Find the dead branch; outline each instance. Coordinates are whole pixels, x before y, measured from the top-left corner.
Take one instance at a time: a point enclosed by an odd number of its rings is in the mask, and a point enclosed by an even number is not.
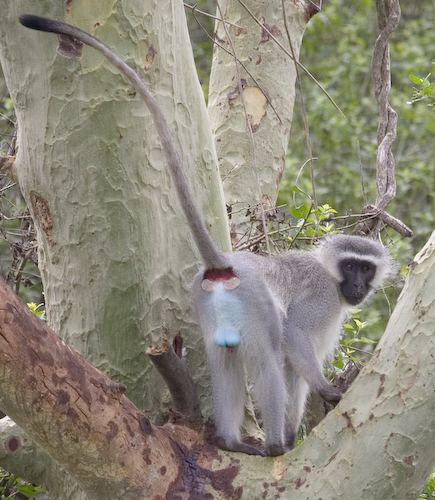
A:
[[[178,356],[165,335],[163,339],[162,345],[147,348],[146,353],[164,380],[169,390],[172,402],[171,415],[170,422],[181,424],[185,424],[195,429],[200,429],[202,426],[202,418],[200,407],[193,380],[184,360]],[[179,345],[181,336],[177,334],[176,338]]]
[[[363,218],[356,227],[356,233],[366,233],[379,234],[382,224],[388,225],[406,237],[412,236],[412,230],[399,220],[386,213],[385,209],[394,198],[396,193],[395,172],[395,162],[391,148],[396,137],[397,125],[397,114],[391,106],[388,100],[391,87],[389,40],[398,26],[400,19],[400,8],[398,0],[376,0],[378,23],[380,33],[376,41],[372,59],[371,72],[374,91],[378,106],[379,123],[377,136],[378,146],[376,165],[377,196],[375,205],[366,206],[361,212],[376,216],[368,222],[367,218]]]
[[[413,237],[413,231],[400,220],[394,217],[386,211],[379,210],[375,205],[367,205],[361,212],[359,219],[354,231],[354,234],[358,234],[362,235],[369,234],[377,234],[381,228],[381,224],[390,227],[400,234],[405,237]]]
[[[396,192],[394,173],[395,164],[391,147],[396,137],[397,119],[397,114],[390,105],[388,99],[391,86],[389,40],[400,22],[400,8],[398,0],[377,0],[376,4],[380,33],[376,41],[372,61],[371,72],[375,95],[378,103],[378,110],[380,121],[378,128],[378,149],[376,166],[377,170],[377,193],[376,206],[383,211],[395,196]]]
[[[14,156],[0,156],[0,172],[4,174],[8,177],[15,182],[17,182],[16,163],[16,157]]]

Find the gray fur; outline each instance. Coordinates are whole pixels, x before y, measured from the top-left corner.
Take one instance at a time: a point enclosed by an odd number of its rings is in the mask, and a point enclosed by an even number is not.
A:
[[[280,256],[265,258],[248,253],[223,253],[212,240],[194,202],[174,141],[158,104],[138,75],[106,45],[79,29],[61,22],[32,15],[22,15],[19,22],[28,28],[71,36],[101,52],[133,85],[145,102],[154,120],[182,208],[205,267],[195,277],[192,287],[193,299],[204,339],[212,378],[218,445],[224,449],[252,454],[262,454],[259,450],[242,442],[240,436],[245,396],[245,369],[253,382],[256,401],[261,412],[266,432],[266,452],[270,455],[280,455],[293,446],[309,389],[316,390],[324,399],[337,402],[342,394],[323,377],[322,368],[324,360],[333,353],[340,334],[340,327],[346,311],[351,307],[341,292],[342,271],[339,266],[343,259],[350,258],[371,263],[376,269],[369,288],[353,297],[352,307],[375,289],[379,288],[391,270],[391,260],[382,245],[366,238],[340,235],[327,238],[323,244],[311,252],[296,251]],[[205,272],[224,271],[225,279],[207,276],[203,285]],[[215,339],[231,339],[231,347],[218,347]],[[212,296],[216,283],[221,281],[226,283],[218,289],[221,295]],[[213,304],[218,304],[219,310],[212,310]]]
[[[245,375],[243,365],[254,384],[254,396],[263,418],[266,432],[266,449],[269,454],[283,452],[293,446],[309,390],[317,391],[326,401],[337,402],[342,394],[326,380],[323,374],[323,362],[332,356],[339,340],[342,323],[348,310],[356,307],[347,303],[340,291],[341,278],[338,263],[344,258],[362,259],[376,264],[376,273],[367,296],[381,285],[391,272],[391,258],[381,244],[365,237],[337,235],[328,238],[313,251],[293,251],[280,256],[263,257],[243,252],[227,254],[228,265],[241,280],[241,286],[228,293],[236,295],[245,306],[245,322],[240,343],[230,355],[214,342],[216,324],[211,321],[206,302],[208,293],[201,289],[205,268],[198,273],[192,285],[193,299],[204,338],[212,377],[218,442],[222,447],[242,452],[239,429],[243,418],[243,406],[245,398]],[[285,416],[286,424],[282,432],[278,427]],[[287,390],[283,390],[285,378]]]

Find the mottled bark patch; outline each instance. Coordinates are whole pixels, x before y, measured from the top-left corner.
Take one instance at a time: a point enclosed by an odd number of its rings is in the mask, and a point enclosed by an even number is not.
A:
[[[106,438],[109,442],[111,441],[118,435],[119,429],[118,425],[112,421],[108,422],[109,430],[106,434]]]
[[[151,44],[148,49],[148,51],[146,57],[147,64],[145,65],[144,69],[147,70],[151,69],[152,66],[155,58],[156,52],[155,47]]]
[[[249,122],[254,133],[260,128],[261,123],[267,112],[267,107],[268,101],[266,96],[260,88],[255,86],[248,86],[242,85],[243,91],[243,95]],[[235,91],[227,95],[232,107],[242,105],[241,97],[239,92]]]
[[[153,434],[153,431],[151,423],[148,418],[144,417],[142,417],[139,419],[139,423],[141,431],[146,435],[150,435]]]
[[[188,490],[190,494],[189,498],[197,500],[201,500],[214,497],[205,492],[207,485],[220,493],[225,498],[230,498],[236,500],[241,499],[243,494],[243,486],[236,487],[232,484],[240,471],[241,466],[238,460],[231,458],[230,465],[220,470],[209,470],[205,469],[199,465],[198,460],[201,456],[202,451],[193,451],[180,443],[170,442],[175,455],[179,462],[178,474],[175,480],[169,485],[167,498],[175,500],[179,497],[179,492]]]
[[[53,228],[53,221],[51,216],[49,202],[44,198],[38,194],[33,191],[30,196],[33,209],[34,218],[37,222],[40,228],[45,235],[47,240],[51,246],[55,245],[56,241],[52,237],[51,232]]]
[[[11,435],[5,439],[3,444],[4,446],[5,451],[9,454],[13,454],[17,452],[22,446],[23,442],[21,436]]]
[[[58,35],[58,53],[63,56],[69,58],[80,58],[82,54],[83,43],[76,39],[68,35]]]
[[[310,3],[305,5],[305,8],[304,6],[306,13],[308,21],[309,20],[316,14],[319,12],[320,12],[320,10],[319,6],[316,5],[311,2]]]
[[[123,422],[128,433],[132,439],[135,435],[135,434],[128,422],[127,418],[123,418]]]
[[[264,22],[262,26],[260,43],[266,43],[274,39],[272,38],[281,36],[281,32],[277,26],[273,25],[271,26]]]
[[[57,394],[57,403],[60,405],[64,405],[70,402],[70,395],[65,391],[64,390],[60,390]]]

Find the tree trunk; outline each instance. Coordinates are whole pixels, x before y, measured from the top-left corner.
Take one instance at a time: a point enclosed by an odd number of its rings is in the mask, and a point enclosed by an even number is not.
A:
[[[305,2],[299,0],[290,2],[274,0],[265,3],[225,0],[219,2],[226,20],[234,24],[228,26],[231,43],[222,24],[217,22],[209,92],[209,103],[208,107],[212,131],[215,136],[219,165],[224,186],[226,203],[232,207],[232,222],[238,224],[249,221],[248,207],[254,206],[263,201],[267,209],[275,206],[286,157],[294,105],[296,72],[292,54],[298,59],[304,31],[309,18]],[[252,134],[252,142],[246,121],[244,107],[237,86],[238,75],[233,55],[233,46],[238,59],[239,72],[243,85],[243,94]],[[247,226],[242,224],[238,231],[244,231]],[[219,9],[217,15],[220,19]]]
[[[30,207],[38,230],[39,256],[49,324],[70,344],[79,350],[87,360],[107,373],[115,380],[128,386],[128,396],[156,418],[161,411],[163,384],[145,355],[146,346],[159,342],[166,331],[171,336],[180,330],[189,351],[190,368],[202,382],[198,388],[205,413],[210,414],[209,386],[201,339],[192,310],[188,290],[199,261],[169,176],[160,144],[147,109],[132,87],[93,49],[83,46],[81,59],[56,55],[57,37],[28,30],[18,24],[18,15],[26,12],[46,15],[78,25],[101,39],[137,68],[159,102],[174,134],[199,205],[215,240],[229,250],[227,222],[213,141],[210,133],[203,95],[196,74],[181,1],[156,2],[99,2],[98,15],[90,2],[69,2],[64,13],[64,0],[43,0],[36,8],[29,0],[7,0],[2,7],[0,52],[5,76],[15,104],[19,125],[19,150],[17,165],[20,186]]]
[[[52,495],[67,499],[74,480],[91,500],[184,498],[195,499],[315,499],[416,498],[435,464],[433,412],[435,406],[433,358],[435,303],[435,234],[413,264],[400,300],[376,354],[341,402],[295,451],[275,459],[222,452],[209,444],[201,430],[174,424],[157,427],[142,410],[144,406],[156,413],[162,390],[140,345],[159,343],[162,332],[181,329],[191,354],[191,365],[205,412],[209,413],[209,387],[201,345],[186,290],[199,263],[168,176],[161,149],[146,109],[122,78],[91,49],[84,48],[81,59],[56,56],[56,37],[27,31],[15,22],[19,14],[36,10],[29,0],[7,0],[0,19],[0,54],[21,127],[18,175],[36,221],[50,322],[64,339],[82,351],[86,359],[59,338],[0,283],[0,407],[69,474],[64,497],[53,486]],[[67,2],[67,19],[100,37],[139,69],[159,101],[175,135],[200,202],[213,203],[205,218],[216,240],[229,247],[213,147],[187,41],[181,2],[117,2],[99,2],[97,19],[89,2]],[[63,1],[41,0],[37,13],[63,19]],[[7,454],[19,457],[31,445],[9,437],[3,442]],[[112,375],[113,381],[87,361]],[[128,397],[123,392],[125,382],[129,387]],[[3,420],[3,434],[10,424]]]
[[[20,428],[11,420],[7,417],[1,421],[0,430],[0,440],[3,444],[0,448],[0,462],[2,467],[6,470],[26,480],[27,482],[38,485],[44,485],[44,493],[49,494],[49,498],[65,500],[86,500],[86,496],[72,477],[49,455],[38,445]]]

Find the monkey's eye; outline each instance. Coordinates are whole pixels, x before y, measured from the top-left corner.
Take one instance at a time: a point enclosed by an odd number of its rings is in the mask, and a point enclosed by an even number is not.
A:
[[[345,264],[345,269],[348,271],[350,271],[354,269],[354,264],[348,262],[348,263]]]
[[[372,270],[372,266],[368,265],[369,264],[365,264],[361,266],[361,270],[363,273],[367,273],[371,271]]]

